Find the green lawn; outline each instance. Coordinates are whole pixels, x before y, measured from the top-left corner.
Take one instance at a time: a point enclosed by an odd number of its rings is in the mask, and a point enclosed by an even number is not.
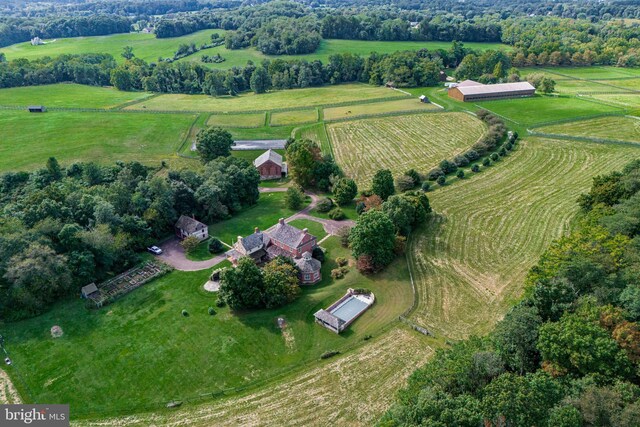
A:
[[[186,258],[193,261],[199,261],[208,260],[219,254],[213,254],[209,252],[208,248],[210,239],[206,239],[199,244],[194,251],[186,254]]]
[[[561,94],[572,95],[587,92],[622,92],[624,89],[618,89],[608,85],[610,84],[617,84],[618,81],[603,81],[604,84],[597,83],[593,81],[561,79],[563,80],[556,80],[555,91]],[[554,75],[548,74],[549,77],[554,78]]]
[[[291,125],[309,123],[318,121],[318,113],[317,109],[308,109],[306,110],[299,110],[280,112],[275,112],[271,114],[271,120],[270,124],[274,126]]]
[[[286,207],[284,202],[286,193],[280,192],[262,193],[258,204],[239,213],[230,219],[209,225],[209,235],[217,237],[224,242],[230,245],[236,241],[238,236],[245,236],[253,233],[255,227],[265,230],[276,224],[279,218],[286,218],[297,212]],[[311,201],[308,198],[307,203]]]
[[[259,113],[257,114],[214,114],[210,116],[207,122],[207,126],[234,127],[250,127],[254,128],[263,127],[265,124],[265,113]]]
[[[263,94],[245,93],[234,96],[213,97],[205,95],[165,94],[126,108],[135,110],[139,109],[167,111],[208,111],[221,113],[245,111],[267,111],[277,109],[285,109],[300,108],[346,102],[353,102],[397,96],[397,93],[385,88],[362,84],[344,84],[338,85],[268,92]]]
[[[327,251],[322,283],[304,288],[301,298],[289,305],[278,309],[233,313],[227,308],[216,308],[217,314],[211,317],[206,308],[215,306],[216,296],[201,289],[211,271],[172,273],[148,284],[101,310],[87,310],[78,298],[64,302],[42,316],[2,327],[0,331],[4,336],[15,367],[19,369],[35,400],[51,403],[70,403],[73,418],[104,416],[159,409],[172,399],[180,400],[226,389],[254,384],[295,368],[318,363],[321,353],[363,345],[363,337],[394,321],[401,312],[411,305],[412,293],[405,260],[400,258],[383,273],[372,277],[362,276],[352,268],[345,278],[334,282],[329,275],[335,266],[334,258],[350,254],[332,237],[323,244]],[[367,287],[375,293],[377,302],[341,335],[335,334],[314,323],[312,313],[342,297],[348,287]],[[52,325],[58,325],[65,331],[62,338],[52,339],[49,334]],[[277,326],[277,317],[284,317],[288,324],[284,334]],[[181,315],[183,309],[189,313],[188,318]]]
[[[605,113],[621,111],[619,108],[576,98],[564,97],[542,96],[534,96],[536,97],[481,102],[475,103],[478,107],[487,109],[495,113],[514,121],[518,124],[525,125],[530,125],[572,118],[585,117]]]
[[[97,53],[109,53],[118,61],[124,61],[121,54],[125,46],[131,46],[136,57],[140,58],[148,62],[155,62],[160,57],[164,58],[172,57],[180,45],[194,43],[198,46],[211,41],[210,35],[214,33],[224,34],[223,30],[204,30],[180,37],[157,39],[154,34],[134,33],[118,34],[103,36],[68,38],[62,38],[54,41],[46,40],[46,45],[33,46],[28,42],[20,43],[0,49],[0,52],[4,53],[9,61],[18,58],[25,58],[31,60],[37,59],[47,56],[53,57],[64,54]],[[214,50],[210,49],[202,51],[203,55]]]
[[[593,119],[569,122],[537,128],[536,131],[549,134],[569,135],[571,136],[599,138],[632,142],[640,144],[640,119],[621,116],[613,116],[609,117],[601,117]]]
[[[606,94],[591,95],[590,97],[610,104],[624,108],[640,108],[640,93],[636,94]]]
[[[95,109],[100,108],[113,108],[124,103],[144,99],[152,94],[141,92],[124,92],[112,88],[89,86],[74,84],[54,84],[52,85],[32,86],[0,89],[0,106],[18,106],[41,105],[48,107],[79,108]]]
[[[358,215],[355,209],[355,201],[347,206],[338,206],[345,214],[346,219],[357,221]],[[310,211],[310,215],[320,218],[326,219],[330,219],[328,213],[319,212],[316,208]],[[325,196],[332,198],[332,194],[328,194]]]
[[[622,89],[636,91],[640,92],[640,78],[633,79],[629,79],[613,80],[608,81],[604,80],[602,82]],[[612,90],[611,86],[609,86]]]
[[[178,146],[188,131],[195,116],[184,114],[179,115],[75,112],[47,112],[43,114],[34,114],[23,111],[0,110],[0,128],[4,132],[0,146],[0,171],[27,169],[43,166],[49,156],[54,156],[63,164],[81,161],[112,162],[116,160],[137,160],[147,164],[159,164],[161,160],[172,158]]]
[[[540,71],[547,71],[560,74],[566,76],[580,79],[601,80],[634,77],[640,77],[640,69],[600,66],[592,66],[588,67],[545,67]]]
[[[325,237],[327,234],[322,225],[318,222],[306,219],[296,219],[289,222],[289,224],[300,229],[308,228],[309,233],[317,237],[318,241]]]

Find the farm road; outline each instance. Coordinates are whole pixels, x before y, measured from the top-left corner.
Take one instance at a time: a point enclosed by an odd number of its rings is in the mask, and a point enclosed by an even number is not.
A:
[[[186,258],[185,252],[178,239],[175,237],[160,245],[163,252],[158,258],[178,270],[183,271],[197,271],[211,268],[227,258],[223,253],[208,260],[202,261],[192,261]],[[349,220],[338,221],[327,219],[317,218],[308,213],[317,205],[319,198],[316,194],[309,192],[305,192],[312,200],[308,206],[284,220],[287,222],[297,219],[302,219],[314,221],[322,224],[325,231],[331,235],[335,235],[339,229],[346,226],[351,227],[355,226],[355,221]],[[266,193],[275,192],[286,192],[288,188],[277,187],[272,188],[260,188],[260,192]]]

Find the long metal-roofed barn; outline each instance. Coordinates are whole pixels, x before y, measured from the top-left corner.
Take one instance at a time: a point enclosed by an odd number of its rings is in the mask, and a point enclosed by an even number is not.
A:
[[[527,82],[522,82],[495,84],[490,84],[486,85],[470,80],[466,80],[448,89],[448,96],[463,102],[504,99],[529,96],[535,95],[535,87]]]

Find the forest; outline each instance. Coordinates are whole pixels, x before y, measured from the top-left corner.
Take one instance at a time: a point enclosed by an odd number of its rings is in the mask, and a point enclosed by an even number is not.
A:
[[[628,427],[636,426],[640,411],[640,286],[640,161],[635,160],[621,171],[594,178],[591,190],[578,199],[583,214],[578,225],[571,234],[553,243],[527,275],[525,298],[509,311],[488,337],[472,338],[453,344],[450,349],[438,351],[433,360],[413,373],[406,388],[399,393],[398,401],[380,421],[381,427],[423,425],[437,426],[522,425],[578,427],[583,426],[605,426]]]

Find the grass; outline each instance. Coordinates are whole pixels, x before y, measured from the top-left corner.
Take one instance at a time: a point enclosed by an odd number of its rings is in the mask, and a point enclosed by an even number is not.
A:
[[[207,121],[207,126],[234,127],[246,127],[257,128],[265,126],[265,113],[259,113],[257,114],[212,114]]]
[[[408,248],[414,278],[418,292],[418,306],[411,319],[439,335],[454,339],[487,332],[521,294],[525,275],[552,240],[566,234],[578,209],[575,199],[583,192],[588,190],[593,176],[618,169],[635,156],[640,156],[640,149],[627,146],[550,140],[530,138],[519,144],[517,150],[495,165],[458,183],[429,193],[431,204],[437,214],[429,224],[414,234]]]
[[[302,139],[308,139],[313,141],[321,147],[323,154],[333,154],[332,148],[326,130],[325,123],[318,123],[308,126],[300,127],[295,130],[295,138]]]
[[[620,116],[611,116],[559,124],[536,128],[537,131],[549,134],[554,134],[609,139],[640,143],[640,119]]]
[[[487,109],[521,125],[530,125],[567,119],[574,118],[591,116],[606,113],[621,111],[620,108],[575,98],[567,97],[536,96],[529,98],[525,98],[480,102],[476,104],[478,107]]]
[[[634,91],[638,91],[640,94],[640,78],[633,79],[626,79],[607,81],[602,81],[603,83],[607,83],[608,85],[612,85],[618,88],[630,90]]]
[[[109,53],[119,62],[125,61],[121,54],[125,46],[131,46],[136,57],[140,58],[148,62],[156,62],[159,57],[165,58],[172,57],[180,45],[194,43],[198,46],[211,41],[210,35],[214,33],[224,34],[222,30],[205,30],[180,37],[157,39],[154,34],[136,33],[117,34],[113,35],[70,38],[62,38],[54,41],[48,40],[46,45],[33,46],[28,42],[16,44],[0,49],[0,52],[5,53],[8,61],[18,58],[23,58],[31,60],[37,59],[47,56],[53,57],[65,54],[98,53]],[[202,51],[202,55],[214,51],[210,49]]]
[[[275,112],[271,114],[271,125],[273,126],[290,125],[301,124],[318,121],[318,113],[317,109],[309,109],[305,110],[300,110],[280,112]]]
[[[346,174],[354,178],[362,189],[369,185],[374,174],[379,169],[390,169],[395,176],[413,168],[425,173],[444,159],[448,159],[472,146],[482,135],[485,129],[484,124],[470,115],[463,113],[442,113],[381,118],[331,124],[326,127],[330,137],[337,162],[342,166]]]
[[[165,115],[113,113],[69,112],[49,112],[42,114],[31,114],[25,111],[0,110],[0,127],[3,131],[2,143],[0,147],[0,171],[31,169],[44,166],[48,157],[54,156],[63,164],[81,161],[91,161],[106,163],[118,160],[135,160],[148,164],[159,164],[162,160],[174,157],[174,152],[196,117],[191,115]]]
[[[76,84],[52,84],[54,85],[32,86],[0,89],[0,106],[18,106],[41,105],[48,107],[79,108],[95,109],[100,108],[113,108],[124,103],[147,98],[152,94],[141,92],[125,92],[110,88],[80,85]]]
[[[258,383],[316,362],[324,351],[346,349],[361,345],[365,335],[374,334],[394,320],[411,303],[412,295],[406,264],[401,258],[381,275],[366,278],[352,268],[345,278],[334,282],[329,275],[337,256],[348,256],[350,251],[341,247],[334,237],[324,243],[328,256],[322,268],[323,280],[317,285],[304,288],[300,298],[287,306],[276,309],[234,313],[227,308],[216,308],[217,314],[211,317],[206,308],[215,305],[216,296],[201,289],[210,271],[174,272],[139,289],[115,303],[100,310],[86,310],[82,302],[74,299],[59,304],[45,315],[11,325],[3,330],[15,367],[19,368],[35,400],[53,403],[70,403],[75,418],[102,416],[160,408],[173,399],[199,398],[201,394]],[[376,294],[376,304],[359,318],[344,334],[337,335],[314,323],[312,313],[341,297],[348,287],[367,287]],[[53,324],[62,326],[65,336],[55,340],[48,335]],[[284,316],[288,325],[285,334],[278,328],[276,319]],[[187,318],[181,315],[183,308],[190,314]]]
[[[555,91],[561,94],[572,95],[588,92],[611,92],[622,91],[622,89],[617,89],[608,85],[614,82],[602,82],[608,84],[602,84],[591,81],[583,80],[575,80],[564,79],[556,81]],[[556,77],[553,75],[548,75],[552,78]]]
[[[306,219],[296,219],[287,223],[300,229],[308,228],[309,233],[317,237],[318,241],[325,237],[327,234],[324,229],[322,224],[315,221],[310,220]]]
[[[426,111],[441,110],[431,103],[422,103],[416,98],[409,98],[407,99],[346,106],[330,108],[324,109],[324,119],[328,121],[335,120],[354,118],[359,116],[374,115],[389,113],[397,113],[409,111],[422,110]]]
[[[202,261],[210,259],[220,254],[214,254],[210,253],[208,249],[210,238],[209,238],[199,243],[195,250],[190,253],[186,253],[186,258],[193,261]]]
[[[229,219],[213,224],[209,226],[209,235],[217,237],[224,242],[230,245],[235,242],[238,236],[245,236],[253,233],[255,227],[265,230],[276,224],[279,218],[287,218],[298,211],[289,209],[285,205],[285,193],[279,192],[262,193],[258,204],[246,209]]]
[[[248,111],[266,111],[284,108],[300,108],[346,102],[351,102],[397,96],[397,93],[385,88],[362,84],[344,84],[340,85],[275,91],[262,94],[248,93],[243,93],[237,96],[212,97],[205,95],[166,94],[151,99],[128,107],[125,109],[138,109],[168,111],[207,111],[221,113]]]
[[[605,94],[591,95],[590,97],[610,104],[624,108],[640,108],[640,93],[638,94]]]
[[[640,77],[640,69],[599,66],[592,66],[590,67],[544,67],[541,71],[556,73],[570,78],[579,79],[599,80],[635,77]]]

